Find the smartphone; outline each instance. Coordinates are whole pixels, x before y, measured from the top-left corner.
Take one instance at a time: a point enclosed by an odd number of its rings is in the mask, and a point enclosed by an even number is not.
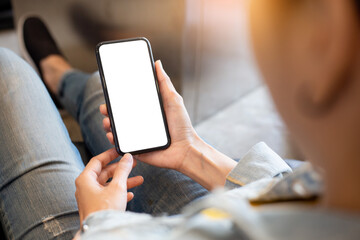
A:
[[[170,137],[165,113],[163,108],[162,99],[159,89],[150,42],[145,38],[135,38],[122,40],[103,42],[98,44],[96,48],[96,55],[104,94],[110,120],[112,132],[114,137],[115,146],[119,154],[123,154],[127,153],[136,154],[165,149],[170,146]]]

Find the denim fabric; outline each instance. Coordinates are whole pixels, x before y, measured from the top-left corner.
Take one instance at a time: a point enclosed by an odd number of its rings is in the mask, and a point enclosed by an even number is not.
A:
[[[267,178],[281,177],[288,174],[292,172],[290,166],[279,156],[262,141],[251,148],[245,155],[238,163],[234,169],[228,174],[227,179],[225,186],[228,188],[234,188],[245,185],[260,179]]]
[[[58,112],[45,87],[33,69],[21,59],[8,50],[0,48],[0,157],[0,201],[1,221],[7,235],[10,239],[48,239],[57,237],[63,239],[70,238],[79,229],[79,224],[76,200],[74,196],[75,190],[74,180],[80,173],[84,167],[78,151],[72,144],[67,131]]]
[[[67,131],[57,110],[40,78],[28,64],[9,50],[0,48],[0,195],[0,219],[9,238],[14,239],[48,239],[53,238],[70,239],[79,227],[77,207],[74,195],[75,191],[74,181],[84,167],[80,156],[70,139]],[[138,162],[138,166],[132,171],[131,176],[138,175],[144,176],[145,182],[142,186],[134,189],[135,198],[128,204],[128,210],[153,214],[159,214],[163,213],[174,214],[178,213],[182,207],[207,193],[205,189],[187,177],[175,171],[157,168]],[[79,122],[86,145],[94,156],[112,147],[106,138],[102,125],[102,117],[99,111],[99,105],[105,102],[98,73],[91,75],[77,71],[69,71],[63,78],[59,89],[60,99],[64,106]]]
[[[106,138],[106,134],[102,126],[103,126],[102,122],[103,118],[99,111],[99,106],[105,102],[98,73],[88,74],[75,70],[66,73],[63,78],[59,89],[60,101],[64,106],[65,108],[79,123],[83,137],[85,143],[92,155],[97,155],[113,147]]]

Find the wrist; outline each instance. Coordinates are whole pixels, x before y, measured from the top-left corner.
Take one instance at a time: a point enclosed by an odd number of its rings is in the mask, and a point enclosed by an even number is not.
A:
[[[221,153],[203,141],[200,137],[196,136],[189,148],[187,154],[180,172],[188,176],[200,184],[207,189],[210,190],[215,188],[224,186],[227,176],[232,169],[236,166],[236,162],[232,159]]]

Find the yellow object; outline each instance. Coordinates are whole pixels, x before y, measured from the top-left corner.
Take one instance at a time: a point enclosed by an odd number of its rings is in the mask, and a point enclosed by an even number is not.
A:
[[[200,213],[211,219],[228,219],[230,217],[229,214],[221,210],[214,208],[208,208],[204,210]]]

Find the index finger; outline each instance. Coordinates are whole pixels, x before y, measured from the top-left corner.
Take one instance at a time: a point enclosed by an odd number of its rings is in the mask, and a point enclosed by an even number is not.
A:
[[[109,163],[113,160],[117,158],[119,155],[114,147],[92,158],[86,166],[84,170],[85,171],[91,171],[95,172],[97,176],[99,176],[101,172],[102,169]]]

